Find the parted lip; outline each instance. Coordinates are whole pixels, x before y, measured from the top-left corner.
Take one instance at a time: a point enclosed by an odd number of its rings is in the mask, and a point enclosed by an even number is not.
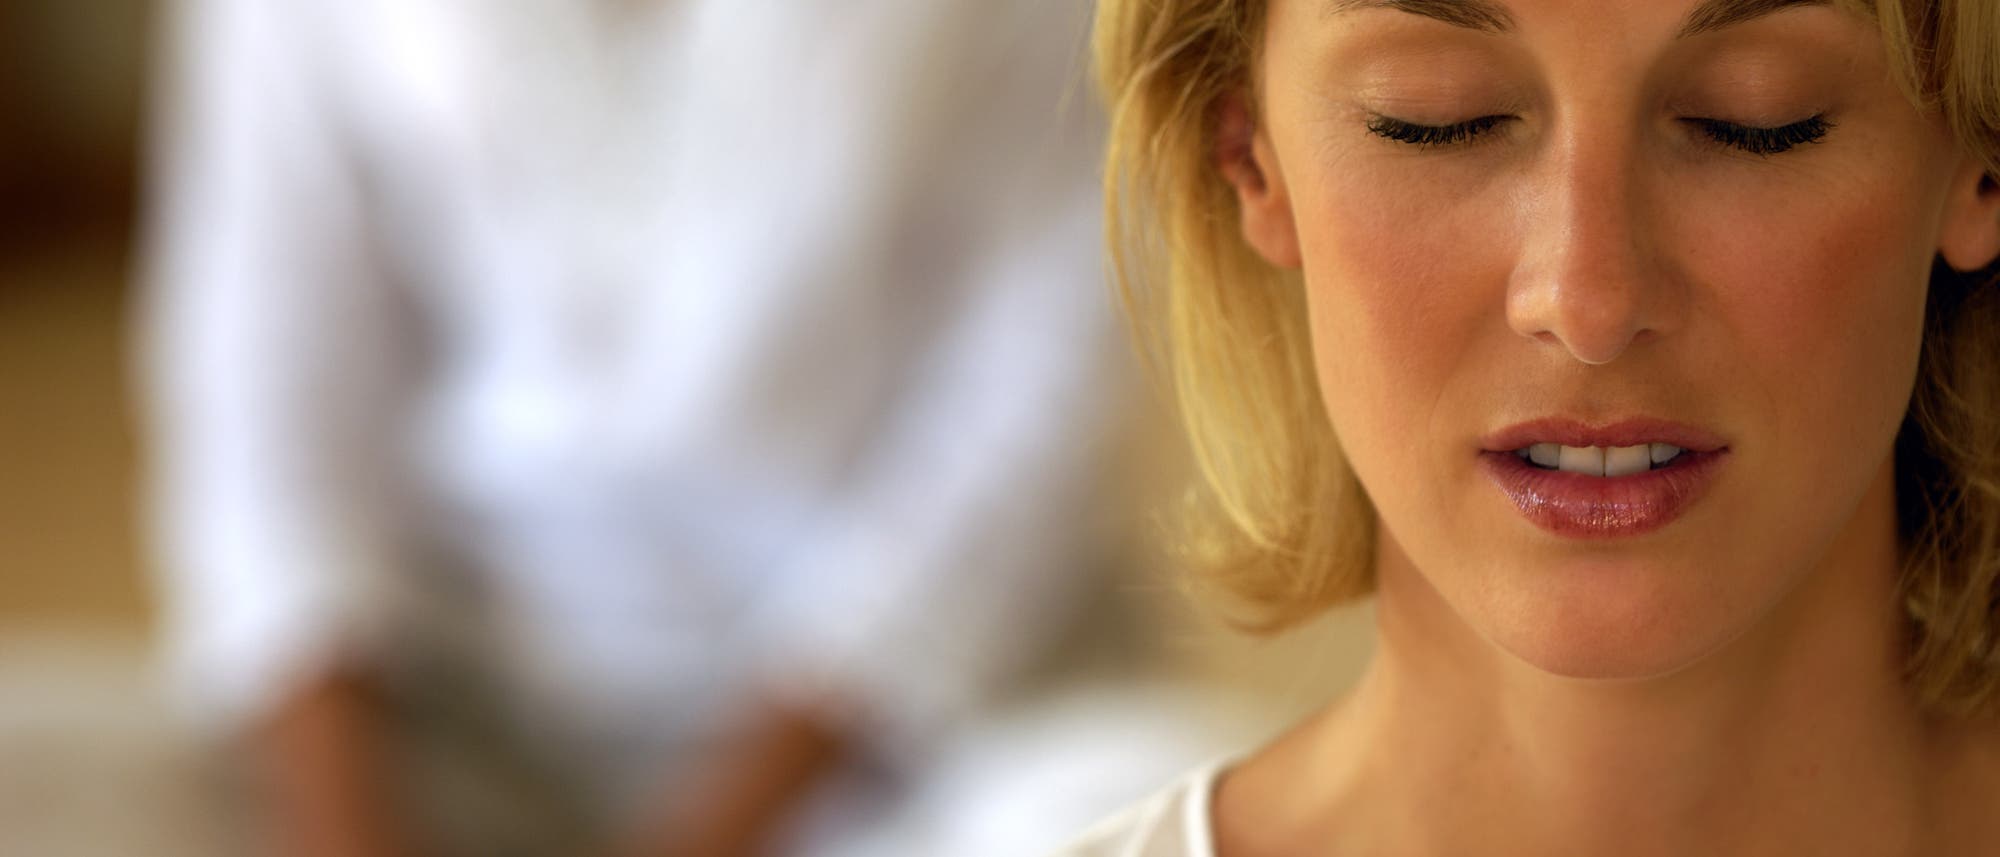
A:
[[[1613,422],[1594,424],[1573,418],[1549,417],[1516,424],[1490,433],[1481,439],[1482,448],[1489,452],[1510,452],[1539,443],[1551,443],[1575,447],[1627,447],[1661,442],[1702,454],[1726,448],[1727,442],[1713,431],[1670,420],[1647,417],[1624,418]]]

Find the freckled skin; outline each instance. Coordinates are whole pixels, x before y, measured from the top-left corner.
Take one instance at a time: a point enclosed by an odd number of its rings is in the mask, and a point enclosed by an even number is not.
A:
[[[1806,580],[1862,514],[1876,514],[1888,499],[1890,450],[1916,374],[1925,288],[1956,150],[1941,125],[1917,114],[1891,83],[1870,25],[1830,8],[1801,9],[1681,43],[1670,38],[1683,4],[1620,3],[1618,15],[1567,16],[1561,2],[1515,2],[1521,31],[1501,39],[1397,13],[1371,11],[1327,27],[1304,0],[1273,3],[1262,64],[1261,143],[1290,200],[1328,414],[1387,530],[1387,562],[1408,562],[1479,635],[1551,673],[1597,677],[1649,676],[1678,669],[1746,633]],[[1731,459],[1706,497],[1664,530],[1611,544],[1572,543],[1532,528],[1477,470],[1478,437],[1506,425],[1551,414],[1605,420],[1644,414],[1697,424],[1728,438]],[[1785,112],[1789,122],[1822,110],[1834,126],[1823,141],[1764,157],[1720,147],[1681,118],[1739,120],[1728,111]],[[1421,151],[1369,134],[1362,122],[1383,105],[1439,126],[1498,112],[1514,117],[1475,143]],[[1424,75],[1367,52],[1404,36],[1423,42]],[[1716,56],[1796,70],[1778,78],[1708,68]],[[1579,19],[1628,23],[1571,33]]]

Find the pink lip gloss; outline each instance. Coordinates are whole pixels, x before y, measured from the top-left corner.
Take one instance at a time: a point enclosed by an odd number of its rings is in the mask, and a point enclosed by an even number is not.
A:
[[[1661,529],[1676,520],[1707,491],[1728,454],[1727,448],[1703,452],[1684,450],[1670,462],[1657,468],[1614,478],[1541,468],[1511,452],[1483,451],[1480,455],[1482,470],[1525,518],[1549,533],[1575,539],[1606,539],[1635,536]]]

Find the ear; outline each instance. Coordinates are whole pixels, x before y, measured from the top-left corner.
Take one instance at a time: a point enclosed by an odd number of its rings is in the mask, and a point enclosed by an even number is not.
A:
[[[1991,265],[2000,255],[2000,179],[1986,170],[1981,158],[1967,154],[1949,190],[1939,240],[1939,252],[1952,268],[1961,272],[1977,271]]]
[[[1218,170],[1234,189],[1239,203],[1241,224],[1246,241],[1268,262],[1281,268],[1298,268],[1301,264],[1298,236],[1286,186],[1267,133],[1256,123],[1241,91],[1225,97],[1217,106],[1218,124],[1214,156]]]

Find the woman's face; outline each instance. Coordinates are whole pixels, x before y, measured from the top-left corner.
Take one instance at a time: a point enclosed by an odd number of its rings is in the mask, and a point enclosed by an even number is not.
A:
[[[1771,614],[1860,524],[1889,532],[1890,452],[1914,382],[1931,260],[1957,234],[1959,255],[1982,252],[1964,219],[1987,217],[1976,169],[1939,123],[1916,112],[1892,82],[1873,23],[1824,4],[1637,0],[1271,0],[1264,38],[1256,125],[1226,110],[1222,160],[1244,204],[1246,236],[1272,261],[1303,268],[1323,396],[1339,440],[1380,513],[1385,556],[1405,560],[1482,636],[1547,671],[1580,676],[1642,676],[1670,671],[1722,646]],[[1233,130],[1242,130],[1242,160],[1232,161]]]

